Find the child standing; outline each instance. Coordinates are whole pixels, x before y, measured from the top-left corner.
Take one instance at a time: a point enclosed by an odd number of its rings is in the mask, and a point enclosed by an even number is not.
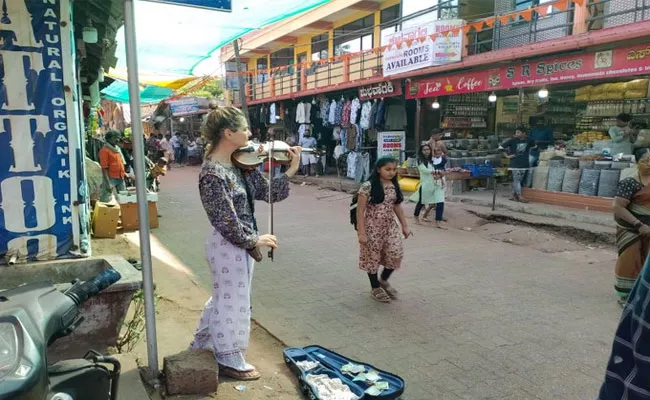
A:
[[[369,180],[362,184],[358,194],[357,217],[357,226],[360,249],[359,268],[367,272],[371,285],[371,296],[374,300],[384,303],[388,303],[393,299],[397,298],[397,291],[387,282],[393,271],[400,268],[403,256],[402,235],[406,239],[410,234],[401,204],[404,198],[397,181],[397,160],[391,157],[381,157],[377,161]],[[377,277],[380,264],[384,266],[381,277]],[[401,225],[401,233],[399,224],[395,220],[396,215]]]
[[[307,154],[302,152],[301,157],[302,171],[304,175],[308,176],[313,175],[318,176],[316,169],[316,165],[317,161],[316,157],[313,153]],[[317,140],[311,136],[311,133],[308,129],[304,134],[303,138],[300,140],[299,145],[304,148],[308,148],[315,149],[317,146]]]

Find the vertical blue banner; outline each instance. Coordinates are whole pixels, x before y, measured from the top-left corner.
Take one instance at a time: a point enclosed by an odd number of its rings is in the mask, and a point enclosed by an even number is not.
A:
[[[77,220],[76,209],[72,205],[76,198],[76,156],[77,139],[73,137],[72,144],[68,129],[77,130],[66,99],[71,99],[73,82],[65,82],[68,75],[63,67],[72,68],[70,43],[70,23],[63,29],[60,21],[70,21],[69,15],[62,15],[62,8],[68,9],[68,0],[1,0],[3,8],[0,18],[0,255],[8,258],[44,260],[64,256],[74,249]]]

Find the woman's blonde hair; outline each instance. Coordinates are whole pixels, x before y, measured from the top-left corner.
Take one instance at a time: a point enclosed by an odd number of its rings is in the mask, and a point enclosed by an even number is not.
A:
[[[650,152],[647,152],[641,156],[637,162],[637,167],[640,175],[643,176],[650,176]]]
[[[213,100],[210,104],[211,111],[207,116],[203,125],[202,134],[207,143],[206,150],[206,154],[210,153],[223,137],[224,131],[228,129],[235,131],[246,128],[247,123],[241,110],[231,106],[220,107]]]

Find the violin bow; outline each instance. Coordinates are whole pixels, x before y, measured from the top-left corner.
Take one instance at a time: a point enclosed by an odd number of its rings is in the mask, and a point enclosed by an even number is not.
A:
[[[271,143],[270,150],[270,154],[268,158],[269,181],[268,188],[269,218],[269,225],[270,235],[274,234],[274,229],[273,225],[274,221],[273,215],[274,211],[272,197],[273,169],[274,140],[273,135],[270,135]],[[268,258],[272,261],[274,261],[274,249],[270,247],[268,254]]]

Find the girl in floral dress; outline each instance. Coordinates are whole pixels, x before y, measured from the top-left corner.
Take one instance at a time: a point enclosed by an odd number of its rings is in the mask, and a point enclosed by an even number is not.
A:
[[[359,268],[367,272],[371,285],[371,297],[377,301],[387,303],[397,298],[397,292],[388,282],[393,271],[400,268],[403,256],[402,237],[407,238],[410,234],[401,204],[404,198],[397,181],[397,160],[391,157],[383,157],[378,159],[369,180],[362,184],[358,194],[357,217],[357,229],[360,248]],[[384,266],[381,276],[377,277],[380,265]],[[395,217],[399,220],[400,226]]]
[[[260,235],[257,231],[254,210],[254,200],[268,200],[269,182],[258,169],[243,171],[232,164],[231,157],[236,150],[248,144],[250,134],[246,120],[240,110],[233,107],[221,107],[213,110],[207,117],[204,128],[204,134],[209,144],[199,178],[199,190],[204,209],[213,228],[205,247],[212,274],[212,296],[206,304],[193,340],[189,347],[196,349],[209,349],[214,351],[220,374],[239,380],[253,380],[261,378],[259,372],[251,365],[247,363],[245,357],[250,334],[251,303],[251,286],[254,260],[249,253],[255,249],[264,247],[277,248],[277,238],[273,235]],[[289,196],[289,178],[297,172],[300,160],[300,148],[290,148],[291,164],[286,173],[274,177],[271,196],[273,202],[281,201]]]

